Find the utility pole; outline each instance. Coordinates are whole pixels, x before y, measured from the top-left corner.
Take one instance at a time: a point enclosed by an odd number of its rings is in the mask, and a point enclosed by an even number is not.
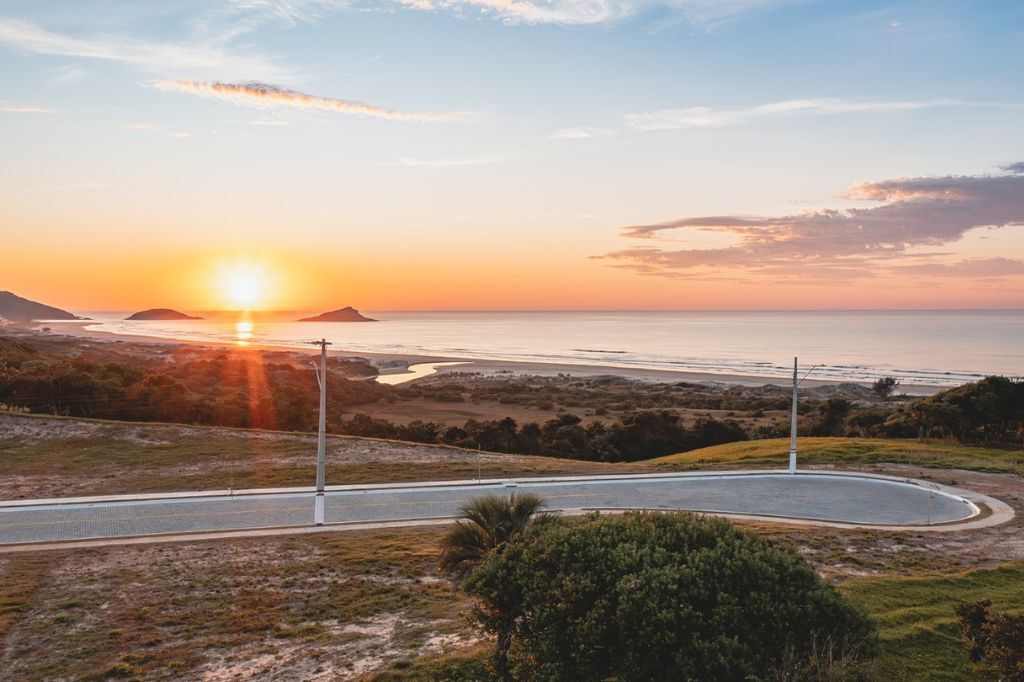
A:
[[[325,513],[325,455],[326,433],[326,408],[327,348],[331,343],[322,338],[321,341],[309,342],[314,345],[319,345],[321,349],[320,365],[317,373],[317,377],[320,390],[319,417],[317,452],[316,491],[314,514],[314,523],[318,526],[324,525]]]
[[[798,379],[798,358],[794,356],[793,373],[792,404],[791,425],[789,460],[789,474],[796,474],[797,448],[797,428],[798,406],[798,385],[812,372],[821,365],[812,366],[805,374],[802,378]]]
[[[794,356],[793,373],[792,400],[791,427],[789,457],[789,474],[796,474],[797,446],[797,419],[798,397],[798,380],[797,375],[798,360]]]

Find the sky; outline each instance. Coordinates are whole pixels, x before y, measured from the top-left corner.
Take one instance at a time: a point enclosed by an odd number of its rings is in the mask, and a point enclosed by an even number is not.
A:
[[[1014,0],[859,2],[816,0],[126,0],[3,0],[0,14],[0,288],[75,312],[170,307],[191,311],[230,306],[240,278],[248,283],[255,307],[319,311],[349,305],[365,310],[1024,308],[1024,3]]]

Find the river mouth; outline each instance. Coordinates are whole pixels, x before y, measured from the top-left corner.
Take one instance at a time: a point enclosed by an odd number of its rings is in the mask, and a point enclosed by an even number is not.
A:
[[[443,362],[433,362],[417,363],[409,365],[406,371],[397,373],[380,374],[375,378],[378,383],[390,385],[397,385],[425,377],[436,373],[438,368],[457,365],[472,364],[468,361],[445,361]]]

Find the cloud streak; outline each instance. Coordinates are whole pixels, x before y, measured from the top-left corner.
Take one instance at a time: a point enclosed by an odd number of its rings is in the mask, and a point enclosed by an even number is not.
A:
[[[613,136],[618,133],[614,130],[605,128],[593,127],[578,127],[572,128],[560,129],[549,136],[550,139],[556,139],[577,140]]]
[[[876,206],[843,210],[831,209],[774,217],[724,215],[686,218],[661,223],[626,227],[622,233],[628,238],[656,244],[619,250],[594,257],[611,261],[614,265],[647,274],[681,277],[761,277],[818,282],[901,274],[983,278],[1024,275],[1024,261],[1011,258],[980,258],[955,260],[955,250],[936,251],[960,240],[970,231],[983,228],[1015,228],[1024,226],[1024,173],[996,175],[909,178],[862,183],[844,192],[846,198],[880,203]],[[718,242],[724,237],[732,243],[717,248],[673,249],[660,246],[665,234],[687,235],[714,234]]]
[[[469,10],[475,10],[509,24],[557,24],[575,26],[601,25],[618,23],[657,9],[667,10],[684,18],[693,24],[708,28],[752,13],[768,11],[784,5],[793,4],[800,0],[395,0],[396,4],[423,11],[447,11],[457,14],[464,14]]]
[[[838,98],[812,98],[787,100],[748,107],[713,107],[699,106],[675,109],[665,109],[624,115],[626,125],[639,130],[661,130],[724,127],[747,124],[761,119],[801,115],[819,116],[862,113],[883,113],[904,112],[940,108],[993,108],[1024,109],[1024,103],[988,102],[974,102],[950,99],[921,100],[917,101],[865,100]]]
[[[0,16],[0,44],[28,54],[55,55],[109,61],[123,63],[155,73],[181,72],[230,74],[235,77],[286,78],[289,73],[262,57],[240,55],[229,52],[221,45],[196,42],[172,43],[142,40],[125,36],[107,34],[88,37],[77,37],[51,31],[29,21]]]
[[[51,109],[36,106],[20,105],[12,105],[0,103],[0,112],[11,113],[52,113]]]
[[[177,80],[155,81],[154,86],[162,90],[188,93],[203,97],[214,98],[240,105],[264,109],[280,107],[315,109],[396,121],[441,122],[462,121],[472,115],[467,113],[415,113],[401,112],[355,101],[321,97],[258,82],[244,83],[230,83]]]
[[[498,163],[506,160],[505,158],[496,156],[482,156],[476,157],[437,159],[428,160],[412,158],[401,158],[397,164],[407,167],[440,169],[445,168],[454,168]]]

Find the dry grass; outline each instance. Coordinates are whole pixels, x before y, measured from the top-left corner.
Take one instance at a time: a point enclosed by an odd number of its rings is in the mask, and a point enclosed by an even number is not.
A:
[[[160,679],[229,679],[238,674],[278,680],[329,679],[366,672],[393,662],[472,643],[475,634],[465,614],[467,602],[436,574],[437,548],[443,528],[106,548],[86,551],[19,554],[0,559],[4,604],[0,679],[21,681],[61,678],[96,679],[121,676]]]
[[[196,426],[87,420],[0,413],[0,499],[21,499],[101,494],[310,485],[315,478],[316,437],[304,434]],[[327,467],[328,484],[467,479],[477,476],[477,452],[456,448],[332,435],[328,440]],[[630,472],[650,469],[642,464],[609,464],[483,452],[478,469],[483,477]]]

